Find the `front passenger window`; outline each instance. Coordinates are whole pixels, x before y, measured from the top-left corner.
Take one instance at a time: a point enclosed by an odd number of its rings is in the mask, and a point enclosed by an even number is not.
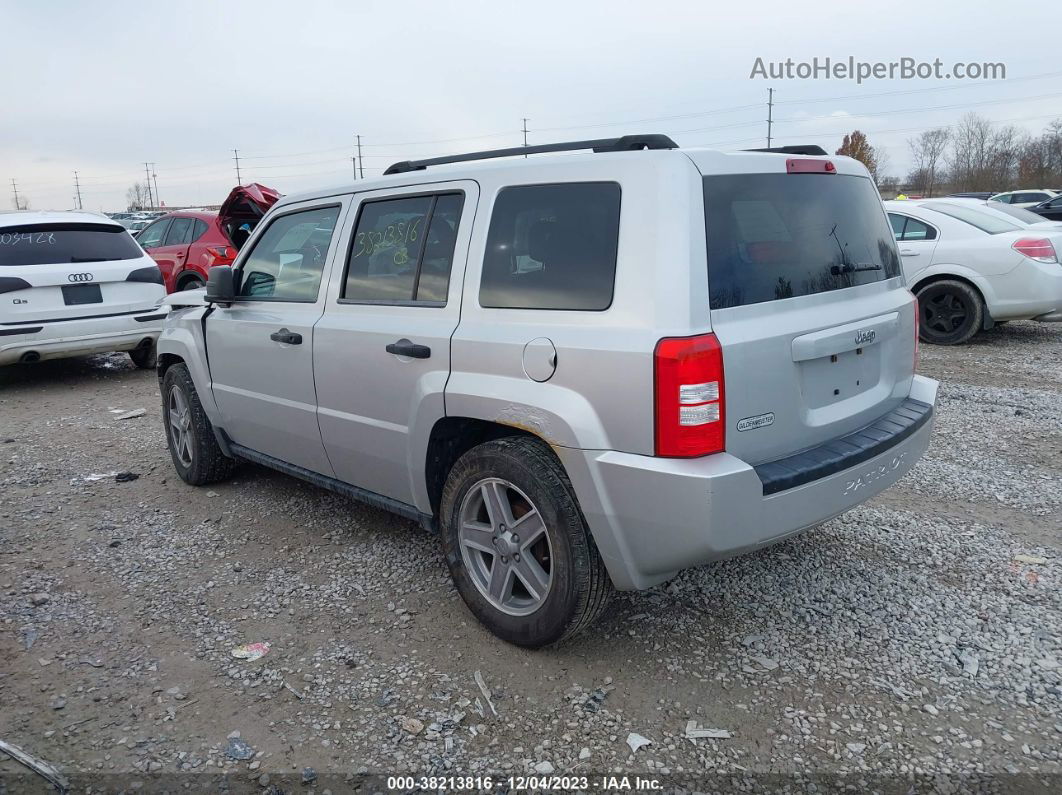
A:
[[[314,302],[317,298],[324,266],[340,207],[330,206],[281,215],[273,220],[257,240],[241,267],[241,278],[239,297],[250,300]]]

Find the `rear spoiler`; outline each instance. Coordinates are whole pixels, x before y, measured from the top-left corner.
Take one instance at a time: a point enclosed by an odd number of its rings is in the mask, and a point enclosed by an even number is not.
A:
[[[786,146],[767,148],[759,148],[744,150],[751,152],[760,152],[814,156],[824,156],[829,154],[818,145],[791,145]]]

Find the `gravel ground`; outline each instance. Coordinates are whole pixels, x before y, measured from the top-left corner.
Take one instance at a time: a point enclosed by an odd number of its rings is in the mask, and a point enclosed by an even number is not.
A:
[[[367,774],[520,775],[548,772],[588,776],[599,792],[601,774],[638,775],[693,790],[857,787],[906,793],[912,780],[940,790],[1059,791],[1062,779],[1062,328],[1014,322],[960,349],[923,348],[921,371],[942,380],[936,433],[929,455],[895,488],[818,530],[752,555],[692,570],[651,591],[621,595],[603,623],[562,648],[529,653],[497,641],[475,622],[451,586],[434,537],[405,521],[258,467],[243,465],[234,480],[208,489],[187,488],[172,471],[159,418],[157,381],[119,354],[7,368],[0,374],[0,738],[102,790],[217,786],[211,775],[230,774],[229,790],[345,791]],[[0,762],[0,792],[44,785],[10,760]],[[268,642],[270,651],[256,662],[234,658],[232,649],[251,642]],[[719,737],[687,738],[689,721]],[[118,414],[139,407],[147,414],[123,421]],[[136,480],[115,482],[119,471],[139,474]]]

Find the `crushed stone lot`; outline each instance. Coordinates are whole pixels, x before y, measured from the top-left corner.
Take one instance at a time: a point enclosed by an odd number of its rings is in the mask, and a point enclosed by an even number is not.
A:
[[[995,792],[1058,792],[1062,779],[1062,327],[1014,322],[982,334],[965,348],[922,347],[920,371],[942,381],[931,451],[896,487],[821,528],[748,556],[690,570],[648,592],[620,594],[603,622],[562,647],[533,653],[497,641],[473,619],[451,585],[435,538],[412,523],[256,466],[243,464],[232,481],[196,490],[178,480],[166,451],[156,378],[117,354],[2,368],[0,388],[0,737],[97,790],[194,788],[227,772],[231,790],[345,791],[368,773],[414,775],[639,775],[693,790],[773,788],[804,779],[905,792],[913,779],[956,793],[974,781]],[[6,758],[0,760],[0,791],[47,790],[44,780]],[[259,659],[237,659],[232,650],[249,643],[269,644]]]

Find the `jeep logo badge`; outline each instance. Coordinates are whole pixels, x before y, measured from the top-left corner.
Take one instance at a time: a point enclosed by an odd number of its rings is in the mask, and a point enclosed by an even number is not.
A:
[[[93,273],[73,273],[68,275],[68,281],[73,283],[84,282],[91,282],[93,279]]]
[[[858,330],[855,335],[855,343],[858,345],[873,343],[876,337],[876,330]]]

